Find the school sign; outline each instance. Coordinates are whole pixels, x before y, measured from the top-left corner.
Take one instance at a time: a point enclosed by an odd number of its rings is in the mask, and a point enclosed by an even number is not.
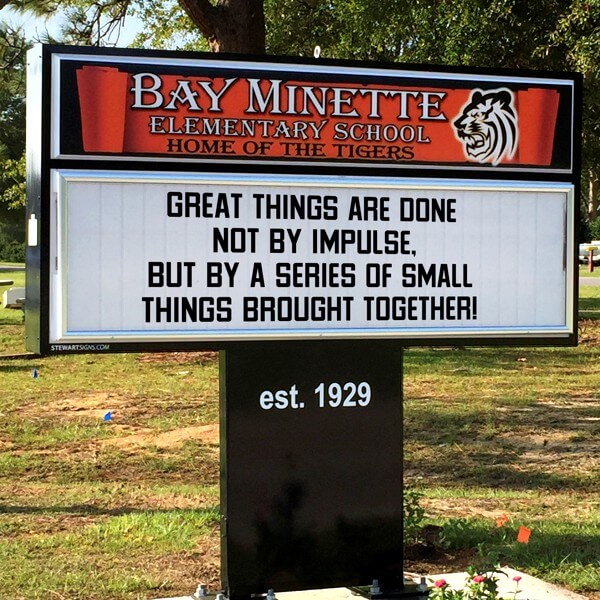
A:
[[[219,347],[238,340],[330,339],[389,339],[415,344],[515,341],[526,343],[573,343],[576,329],[574,228],[578,178],[579,79],[571,75],[510,72],[480,72],[311,61],[306,63],[227,59],[212,56],[46,46],[31,51],[28,107],[30,174],[28,202],[30,264],[36,267],[28,281],[28,348],[43,352],[112,351],[141,348]]]
[[[220,349],[221,583],[230,600],[277,591],[372,584],[371,598],[425,598],[428,592],[407,587],[403,578],[402,347],[417,344],[576,344],[577,280],[575,237],[580,171],[581,78],[574,74],[482,70],[264,58],[250,59],[201,54],[43,46],[29,53],[27,118],[28,142],[26,336],[29,350],[45,353]]]

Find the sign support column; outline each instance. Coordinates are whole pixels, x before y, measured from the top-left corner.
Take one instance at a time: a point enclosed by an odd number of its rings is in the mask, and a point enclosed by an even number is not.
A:
[[[274,343],[240,345],[221,354],[221,454],[222,568],[223,586],[233,600],[272,589],[278,591],[347,586],[369,586],[377,579],[383,591],[403,589],[402,549],[403,545],[402,527],[402,351],[383,344],[353,342],[305,343]]]

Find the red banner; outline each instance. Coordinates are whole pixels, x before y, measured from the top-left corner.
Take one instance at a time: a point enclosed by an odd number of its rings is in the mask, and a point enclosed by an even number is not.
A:
[[[162,155],[226,158],[246,157],[303,161],[364,161],[380,163],[409,163],[468,164],[489,166],[506,165],[548,167],[552,161],[560,94],[556,90],[546,87],[520,87],[515,90],[502,86],[483,89],[417,85],[363,84],[236,76],[226,77],[182,76],[152,72],[126,73],[114,67],[89,65],[76,71],[81,120],[83,152],[93,154]]]

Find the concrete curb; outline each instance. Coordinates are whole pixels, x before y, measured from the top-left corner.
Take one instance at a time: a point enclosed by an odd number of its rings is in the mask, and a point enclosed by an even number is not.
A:
[[[567,590],[556,585],[545,582],[532,576],[504,566],[502,570],[507,576],[498,575],[499,583],[499,590],[502,597],[507,598],[513,598],[515,587],[514,577],[520,577],[516,600],[588,600],[587,597]],[[275,593],[277,600],[357,600],[358,596],[346,588],[334,588],[330,589]],[[460,589],[468,579],[467,572],[447,573],[426,576],[427,582],[431,587],[436,580],[443,579],[454,589]],[[176,598],[161,598],[155,600],[199,600],[194,596],[181,596]],[[410,577],[418,583],[421,577],[412,573]],[[211,600],[215,596],[208,596]]]

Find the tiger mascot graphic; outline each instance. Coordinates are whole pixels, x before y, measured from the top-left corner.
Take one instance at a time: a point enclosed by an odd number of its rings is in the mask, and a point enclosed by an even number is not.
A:
[[[457,139],[463,143],[464,152],[468,159],[483,163],[490,163],[495,166],[504,158],[511,159],[516,152],[518,141],[518,122],[513,100],[513,93],[505,88],[484,91],[479,89],[473,90],[468,103],[464,106],[460,115],[452,124],[456,133]]]

